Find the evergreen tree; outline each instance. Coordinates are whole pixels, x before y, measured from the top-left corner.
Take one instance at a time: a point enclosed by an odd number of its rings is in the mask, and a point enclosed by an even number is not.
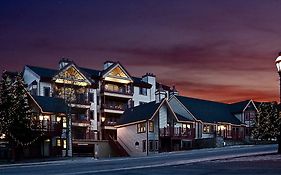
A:
[[[0,122],[1,120],[0,127],[0,132],[6,135],[9,142],[11,146],[15,148],[18,146],[26,146],[32,144],[36,140],[37,140],[40,135],[36,130],[38,125],[34,125],[31,113],[31,110],[28,103],[27,93],[20,75],[18,75],[13,79],[3,72],[1,83],[0,81]]]
[[[255,139],[266,140],[270,140],[275,139],[278,137],[279,133],[279,129],[281,121],[279,116],[278,113],[278,106],[276,102],[273,102],[269,103],[261,103],[257,110],[259,110],[256,118],[254,122],[255,122],[254,128],[252,132],[253,135]]]
[[[13,122],[13,118],[11,117],[13,114],[12,106],[14,101],[13,96],[12,82],[10,78],[3,72],[1,81],[0,82],[0,133],[5,135],[8,136],[10,128],[11,128]]]

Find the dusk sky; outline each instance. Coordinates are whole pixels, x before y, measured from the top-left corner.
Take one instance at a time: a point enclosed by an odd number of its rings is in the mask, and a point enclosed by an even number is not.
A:
[[[279,96],[279,81],[274,62],[281,48],[281,0],[235,0],[231,1],[221,0],[198,1],[184,0],[167,1],[163,0],[114,0],[110,1],[102,0],[98,1],[90,0],[77,1],[65,0],[56,1],[2,0],[0,4],[0,70],[21,71],[26,64],[52,68],[57,68],[60,58],[65,57],[71,58],[74,62],[80,66],[96,69],[102,69],[103,62],[107,60],[119,61],[133,76],[140,76],[148,72],[155,73],[158,81],[171,86],[175,85],[182,95],[226,102],[233,102],[248,99],[252,99],[262,101],[277,100]]]

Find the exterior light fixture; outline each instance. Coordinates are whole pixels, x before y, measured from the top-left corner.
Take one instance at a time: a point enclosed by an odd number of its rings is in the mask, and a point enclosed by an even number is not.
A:
[[[43,115],[39,115],[39,119],[40,121],[44,120],[44,116]]]
[[[101,117],[101,121],[104,122],[105,121],[105,117]]]

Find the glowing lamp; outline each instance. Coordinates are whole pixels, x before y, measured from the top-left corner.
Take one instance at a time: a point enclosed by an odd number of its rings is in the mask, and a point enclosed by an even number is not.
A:
[[[275,62],[277,69],[278,73],[281,73],[281,53],[280,51],[279,55],[275,61]]]
[[[44,120],[44,116],[42,115],[40,115],[39,118],[40,121]]]
[[[105,121],[105,117],[101,117],[101,121],[104,122]]]

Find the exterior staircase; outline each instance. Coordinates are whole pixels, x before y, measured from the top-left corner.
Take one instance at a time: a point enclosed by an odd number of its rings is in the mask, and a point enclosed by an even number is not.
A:
[[[117,140],[115,140],[110,136],[108,137],[109,143],[109,144],[113,150],[117,155],[117,156],[122,157],[129,157],[129,155],[126,150],[125,150]]]

